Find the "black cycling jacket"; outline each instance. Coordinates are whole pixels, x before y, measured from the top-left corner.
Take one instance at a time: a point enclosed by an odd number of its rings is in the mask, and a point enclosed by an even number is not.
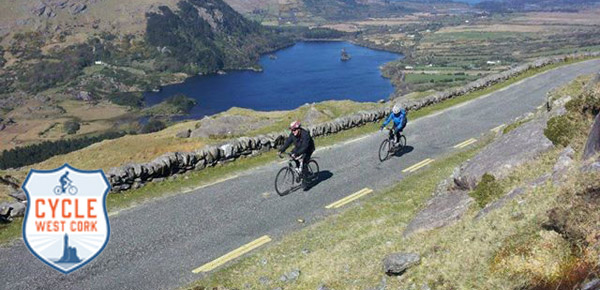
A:
[[[280,152],[284,152],[293,142],[295,147],[291,153],[297,156],[299,156],[305,153],[310,153],[314,152],[315,148],[314,142],[308,131],[300,127],[300,133],[298,138],[292,132],[288,137],[283,145],[280,149]]]

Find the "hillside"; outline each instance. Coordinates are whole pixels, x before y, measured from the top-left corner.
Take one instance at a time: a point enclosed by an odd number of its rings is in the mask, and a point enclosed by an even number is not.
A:
[[[292,38],[247,19],[220,0],[191,0],[163,2],[145,0],[125,3],[110,0],[104,1],[43,1],[34,3],[14,0],[2,4],[0,27],[0,108],[0,126],[5,134],[0,139],[0,150],[35,142],[93,135],[112,130],[135,131],[139,129],[135,120],[145,113],[139,110],[143,105],[142,92],[154,89],[161,85],[182,81],[186,77],[200,73],[213,73],[221,70],[255,68],[259,55],[291,44]],[[65,122],[75,122],[80,129],[63,135],[61,131]],[[79,112],[92,110],[93,118]]]

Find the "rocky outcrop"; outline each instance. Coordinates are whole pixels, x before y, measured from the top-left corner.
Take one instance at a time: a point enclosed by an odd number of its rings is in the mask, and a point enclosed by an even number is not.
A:
[[[585,146],[583,155],[582,160],[586,160],[600,153],[600,113],[595,118],[594,123],[591,129]]]
[[[454,179],[456,187],[463,190],[473,190],[481,178],[485,173],[489,173],[498,179],[505,177],[512,169],[533,159],[542,153],[552,148],[553,146],[552,142],[546,138],[543,132],[546,126],[547,118],[538,118],[527,123],[498,138],[498,139],[489,145],[473,158],[461,166],[459,173]]]
[[[403,234],[405,238],[413,234],[446,226],[460,219],[466,211],[473,200],[469,195],[467,191],[450,191],[436,196],[429,200],[424,210],[420,211],[409,224]]]
[[[383,260],[383,268],[384,272],[388,275],[400,275],[404,273],[407,269],[416,265],[420,263],[420,255],[416,253],[393,253],[385,256]]]

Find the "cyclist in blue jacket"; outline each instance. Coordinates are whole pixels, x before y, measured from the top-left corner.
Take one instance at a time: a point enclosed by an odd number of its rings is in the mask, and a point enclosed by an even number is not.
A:
[[[397,104],[395,104],[392,109],[392,113],[388,117],[382,125],[380,129],[381,130],[393,120],[394,126],[394,142],[397,143],[399,142],[400,134],[405,127],[407,122],[406,114],[406,110]]]

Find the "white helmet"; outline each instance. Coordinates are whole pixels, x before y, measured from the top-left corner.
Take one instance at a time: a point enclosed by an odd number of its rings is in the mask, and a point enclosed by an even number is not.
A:
[[[400,113],[401,109],[401,106],[397,104],[395,104],[392,109],[392,111],[395,115],[396,114]]]

